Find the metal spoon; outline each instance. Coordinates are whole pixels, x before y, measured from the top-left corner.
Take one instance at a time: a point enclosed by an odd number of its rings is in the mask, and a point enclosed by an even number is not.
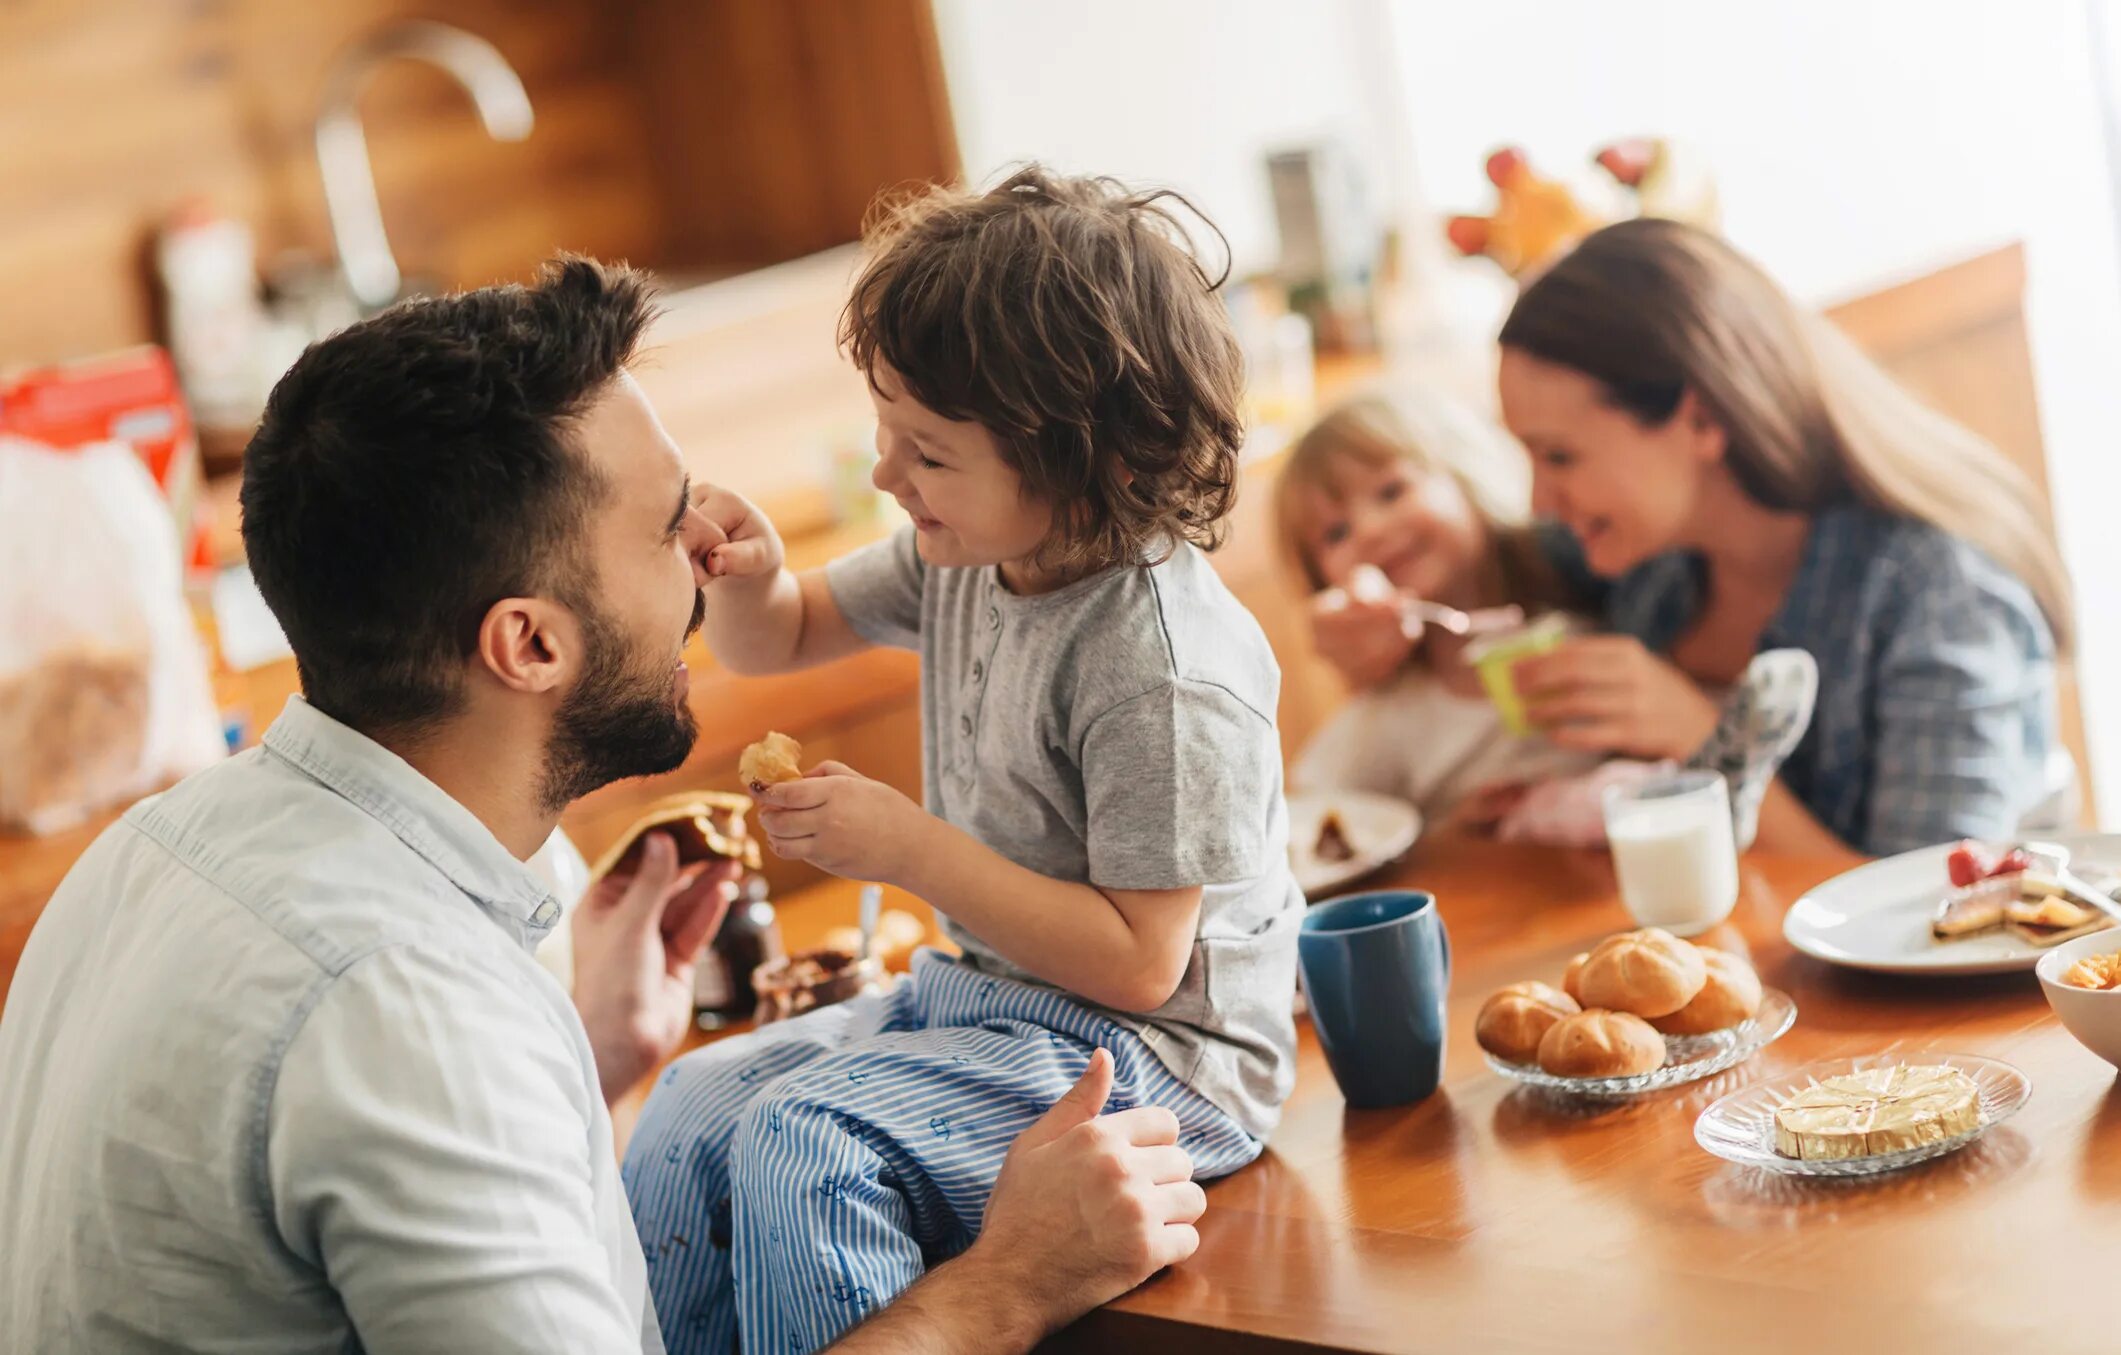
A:
[[[1374,604],[1390,601],[1398,606],[1403,632],[1409,640],[1417,639],[1425,626],[1432,625],[1460,637],[1496,630],[1520,628],[1525,622],[1523,608],[1512,605],[1469,612],[1404,593],[1395,588],[1382,570],[1372,565],[1357,566],[1345,588],[1331,590],[1329,607],[1344,606],[1351,600]]]
[[[1514,629],[1524,624],[1525,616],[1522,607],[1512,605],[1467,612],[1442,604],[1404,596],[1401,600],[1402,618],[1411,618],[1425,625],[1433,625],[1459,637],[1503,629]]]

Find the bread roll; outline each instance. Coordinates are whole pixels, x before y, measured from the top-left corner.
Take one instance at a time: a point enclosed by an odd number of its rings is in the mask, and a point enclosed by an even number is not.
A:
[[[1591,952],[1585,951],[1572,957],[1565,970],[1562,981],[1563,991],[1581,1006],[1582,996],[1580,989],[1580,978],[1582,969]]]
[[[1483,1006],[1476,1020],[1476,1040],[1484,1050],[1507,1062],[1526,1065],[1536,1060],[1541,1041],[1548,1029],[1562,1018],[1582,1010],[1573,998],[1545,983],[1530,981],[1512,984],[1494,993]]]
[[[1604,1008],[1650,1018],[1672,1014],[1683,1008],[1700,992],[1706,981],[1706,964],[1699,949],[1659,929],[1649,928],[1609,937],[1591,951],[1581,970],[1578,988],[1579,1001],[1587,1008]]]
[[[1673,1035],[1696,1035],[1729,1028],[1751,1018],[1759,1009],[1763,993],[1757,974],[1745,960],[1728,952],[1703,947],[1699,948],[1706,965],[1706,980],[1700,992],[1680,1011],[1650,1021],[1662,1033]]]
[[[1563,1017],[1548,1029],[1538,1049],[1538,1065],[1550,1075],[1570,1077],[1612,1077],[1640,1075],[1662,1067],[1667,1054],[1663,1038],[1641,1018],[1627,1013],[1593,1009]]]

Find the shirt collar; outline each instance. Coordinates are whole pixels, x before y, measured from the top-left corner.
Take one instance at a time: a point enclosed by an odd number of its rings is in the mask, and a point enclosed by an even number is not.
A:
[[[1846,604],[1843,543],[1863,531],[1864,511],[1852,504],[1831,504],[1812,515],[1798,566],[1772,618],[1762,630],[1758,648],[1805,647],[1805,637],[1818,626],[1822,615]],[[1666,653],[1695,618],[1704,598],[1705,564],[1698,553],[1678,551],[1651,559],[1626,575],[1616,587],[1612,619],[1619,630],[1636,635],[1654,652]]]
[[[1025,615],[1065,606],[1105,585],[1123,566],[1106,566],[1052,590],[1027,595],[1014,592],[1003,582],[998,564],[982,568],[981,573],[990,602],[1001,612],[1012,616]]]
[[[531,947],[549,931],[562,912],[559,901],[527,865],[513,856],[474,814],[405,761],[371,739],[314,708],[301,695],[293,695],[263,737],[264,747],[368,813]]]
[[[1762,631],[1760,648],[1803,647],[1809,634],[1818,627],[1822,615],[1852,605],[1847,586],[1852,580],[1838,578],[1845,553],[1840,547],[1854,533],[1861,535],[1864,513],[1857,505],[1830,504],[1812,515],[1798,567],[1772,619]]]

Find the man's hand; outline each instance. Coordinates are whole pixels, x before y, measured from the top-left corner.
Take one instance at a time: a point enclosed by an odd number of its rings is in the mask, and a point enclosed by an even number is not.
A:
[[[783,859],[804,861],[843,878],[900,883],[904,864],[934,820],[919,806],[892,787],[869,778],[836,761],[824,761],[812,768],[803,778],[774,785],[756,797],[761,807],[758,820],[772,850]]]
[[[655,832],[646,837],[637,870],[630,876],[608,876],[591,887],[573,913],[574,1001],[587,1031],[607,1103],[616,1100],[676,1047],[691,1023],[694,967],[702,947],[715,932],[735,895],[740,866],[727,860],[678,870],[675,844],[667,833]]]
[[[702,564],[711,579],[774,579],[784,566],[784,545],[769,518],[745,497],[713,485],[702,485],[695,491],[694,506],[718,531],[722,539],[707,551]]]
[[[1057,1326],[1135,1287],[1161,1269],[1185,1261],[1200,1245],[1195,1225],[1207,1207],[1203,1190],[1192,1179],[1191,1157],[1177,1145],[1179,1124],[1170,1110],[1150,1106],[1099,1116],[1113,1083],[1112,1055],[1100,1048],[1079,1082],[1012,1144],[988,1205],[983,1230],[970,1253],[1015,1275],[1015,1282]]]
[[[1029,1351],[1052,1332],[1192,1255],[1200,1242],[1194,1225],[1205,1210],[1205,1194],[1191,1179],[1192,1161],[1177,1144],[1178,1123],[1167,1109],[1143,1108],[1098,1117],[1114,1083],[1111,1054],[1099,1048],[1076,1086],[1014,1141],[986,1209],[983,1231],[966,1252],[928,1274],[901,1297],[829,1348],[834,1355],[1009,1355]]]

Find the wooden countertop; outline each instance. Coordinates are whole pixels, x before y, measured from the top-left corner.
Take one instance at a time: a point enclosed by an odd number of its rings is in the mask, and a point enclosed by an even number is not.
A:
[[[1445,1086],[1424,1104],[1388,1111],[1348,1111],[1305,1025],[1297,1090],[1264,1159],[1212,1188],[1197,1257],[1072,1328],[1055,1349],[1181,1355],[1194,1351],[1597,1352],[1995,1350],[2050,1351],[2103,1349],[2114,1330],[2103,1287],[2121,1240],[2121,1104],[2113,1069],[2077,1044],[2050,1014],[2032,976],[1919,981],[1841,971],[1794,953],[1780,937],[1781,916],[1795,897],[1851,861],[1749,858],[1734,924],[1767,983],[1793,995],[1799,1014],[1793,1031],[1754,1059],[1709,1082],[1604,1107],[1551,1101],[1488,1071],[1472,1038],[1473,1016],[1489,991],[1520,978],[1557,982],[1567,957],[1627,923],[1604,855],[1435,841],[1383,879],[1435,891],[1452,936],[1455,965]],[[1885,1052],[1967,1052],[2009,1060],[2032,1077],[2033,1099],[2016,1118],[1960,1153],[1895,1175],[1844,1183],[1780,1177],[1723,1163],[1694,1144],[1694,1119],[1716,1097],[1814,1059]]]
[[[1568,956],[1627,924],[1605,856],[1437,839],[1380,880],[1435,891],[1451,931],[1456,965],[1445,1087],[1413,1108],[1348,1111],[1307,1025],[1301,1025],[1298,1088],[1262,1161],[1211,1187],[1198,1256],[1057,1337],[1057,1351],[1346,1351],[1641,1352],[1950,1349],[2088,1350],[2111,1330],[2098,1289],[2121,1232],[2121,1101],[2113,1069],[2075,1043],[2051,1016],[2031,975],[1915,981],[1841,971],[1794,953],[1780,937],[1781,915],[1801,892],[1854,860],[1748,857],[1740,906],[1722,940],[1741,938],[1766,982],[1793,995],[1800,1013],[1794,1030],[1750,1062],[1707,1082],[1608,1107],[1549,1101],[1488,1071],[1471,1037],[1473,1014],[1492,989],[1521,978],[1556,979]],[[1961,1153],[1883,1179],[1805,1182],[1732,1167],[1693,1142],[1693,1120],[1716,1096],[1815,1059],[1884,1052],[1970,1052],[2009,1060],[2032,1077],[2034,1096],[2020,1116]],[[853,887],[833,881],[782,914],[793,945],[852,918]],[[638,1107],[625,1102],[616,1115],[623,1135]]]

